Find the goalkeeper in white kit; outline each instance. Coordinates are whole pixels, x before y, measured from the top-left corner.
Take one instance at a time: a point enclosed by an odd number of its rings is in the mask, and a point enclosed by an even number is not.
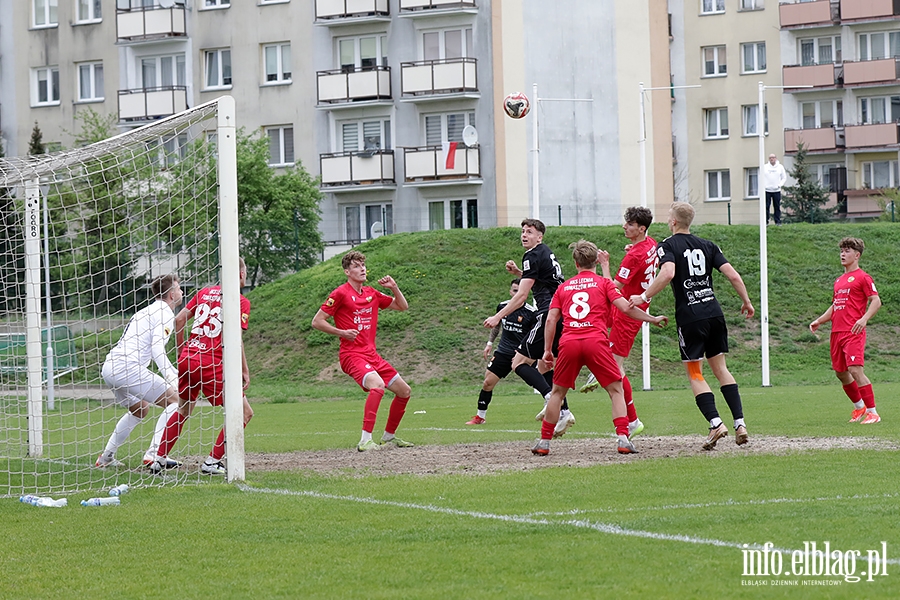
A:
[[[146,466],[154,462],[166,423],[178,407],[178,373],[166,354],[166,346],[175,326],[174,309],[181,304],[183,296],[178,277],[170,274],[155,278],[151,284],[151,292],[155,299],[153,303],[139,311],[131,318],[120,339],[107,355],[101,370],[101,376],[114,393],[116,403],[128,409],[127,413],[119,420],[104,450],[97,459],[95,466],[99,468],[124,466],[115,457],[116,451],[127,439],[132,430],[147,416],[150,404],[156,404],[164,409],[157,422],[152,443],[142,461]],[[156,364],[160,374],[152,372],[149,368],[151,358]],[[169,459],[166,468],[179,467],[179,462]]]

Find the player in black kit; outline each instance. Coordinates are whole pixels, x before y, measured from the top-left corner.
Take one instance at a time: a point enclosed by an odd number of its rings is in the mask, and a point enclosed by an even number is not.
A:
[[[536,310],[531,304],[526,304],[501,319],[501,323],[491,330],[488,340],[483,351],[484,360],[490,359],[485,372],[485,376],[482,389],[479,395],[477,406],[477,413],[465,425],[480,425],[485,423],[487,410],[492,398],[492,391],[498,382],[511,372],[513,360],[516,354],[516,350],[526,332],[530,331],[534,320],[534,314]],[[512,282],[510,288],[510,296],[514,297],[519,289],[520,279],[516,278]],[[510,301],[505,300],[496,306],[499,313]],[[493,343],[500,334],[500,340],[492,354]]]
[[[668,224],[673,235],[661,242],[657,247],[660,269],[656,278],[644,293],[631,296],[630,301],[634,304],[646,303],[670,282],[675,301],[675,313],[681,354],[698,407],[710,424],[708,437],[702,446],[704,450],[711,450],[719,439],[727,435],[728,431],[716,409],[715,398],[702,373],[702,361],[705,356],[717,380],[734,419],[735,441],[740,446],[749,440],[743,416],[741,399],[736,381],[727,368],[725,355],[728,351],[727,329],[723,313],[713,291],[712,269],[717,269],[726,277],[742,300],[741,313],[750,319],[755,312],[740,274],[729,264],[716,244],[690,233],[690,226],[694,217],[694,208],[689,204],[675,201],[670,209]]]
[[[497,326],[503,318],[525,304],[530,291],[533,295],[537,309],[534,325],[517,349],[512,368],[525,382],[540,392],[547,404],[552,387],[552,372],[542,359],[544,343],[544,325],[552,298],[558,287],[564,280],[561,267],[549,247],[542,242],[546,228],[539,219],[524,219],[521,224],[522,229],[521,242],[526,251],[523,257],[521,270],[512,259],[506,263],[507,271],[521,278],[518,293],[498,312],[484,321],[484,326],[491,329]],[[560,437],[576,422],[564,398],[554,437]],[[543,419],[544,409],[535,417],[539,421]]]

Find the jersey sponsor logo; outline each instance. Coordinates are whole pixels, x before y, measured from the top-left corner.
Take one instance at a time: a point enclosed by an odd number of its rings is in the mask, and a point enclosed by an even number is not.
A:
[[[709,277],[699,280],[694,280],[688,279],[683,282],[683,288],[688,289],[703,287],[709,287],[710,284]]]
[[[656,251],[658,256],[660,259],[664,257],[665,253],[665,249],[660,246],[661,247],[657,247]]]
[[[626,279],[630,276],[631,270],[626,267],[622,266],[624,267],[621,267],[618,274],[621,278]]]
[[[523,263],[523,271],[528,271],[530,268],[530,261],[528,260],[524,260]]]
[[[329,297],[326,302],[326,306],[329,307],[333,306],[335,302],[334,298]]]

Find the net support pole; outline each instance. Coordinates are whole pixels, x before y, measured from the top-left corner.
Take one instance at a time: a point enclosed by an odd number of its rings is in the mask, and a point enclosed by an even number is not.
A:
[[[27,384],[28,444],[28,456],[35,458],[43,455],[43,407],[42,384],[41,317],[41,270],[40,197],[39,180],[33,179],[25,182],[25,272]]]
[[[219,196],[219,246],[221,261],[222,300],[223,318],[223,355],[225,426],[227,457],[227,481],[232,482],[245,480],[243,413],[241,316],[240,308],[239,228],[238,221],[235,103],[231,95],[218,98],[217,129]]]

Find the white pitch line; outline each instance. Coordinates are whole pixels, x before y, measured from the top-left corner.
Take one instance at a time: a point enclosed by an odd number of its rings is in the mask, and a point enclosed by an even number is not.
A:
[[[404,428],[408,431],[416,431],[459,432],[494,433],[525,433],[540,434],[540,425],[532,429],[498,429],[454,428],[440,428],[436,427],[414,428]],[[570,430],[568,435],[590,436],[595,437],[607,434],[595,432],[582,431],[574,432]]]
[[[280,489],[256,488],[238,482],[237,488],[245,492],[305,497],[328,500],[334,500],[417,510],[454,516],[468,517],[529,525],[544,525],[551,526],[568,525],[572,527],[592,530],[607,534],[641,538],[738,549],[739,550],[765,550],[764,546],[759,544],[745,544],[721,540],[683,535],[678,535],[631,529],[608,523],[599,523],[583,520],[573,520],[559,521],[535,518],[527,516],[497,514],[480,511],[468,511],[431,505],[426,505],[353,496],[343,496],[312,491],[297,491]],[[768,551],[790,556],[795,550],[769,546]],[[883,559],[879,562],[887,564],[900,564],[900,559]]]

